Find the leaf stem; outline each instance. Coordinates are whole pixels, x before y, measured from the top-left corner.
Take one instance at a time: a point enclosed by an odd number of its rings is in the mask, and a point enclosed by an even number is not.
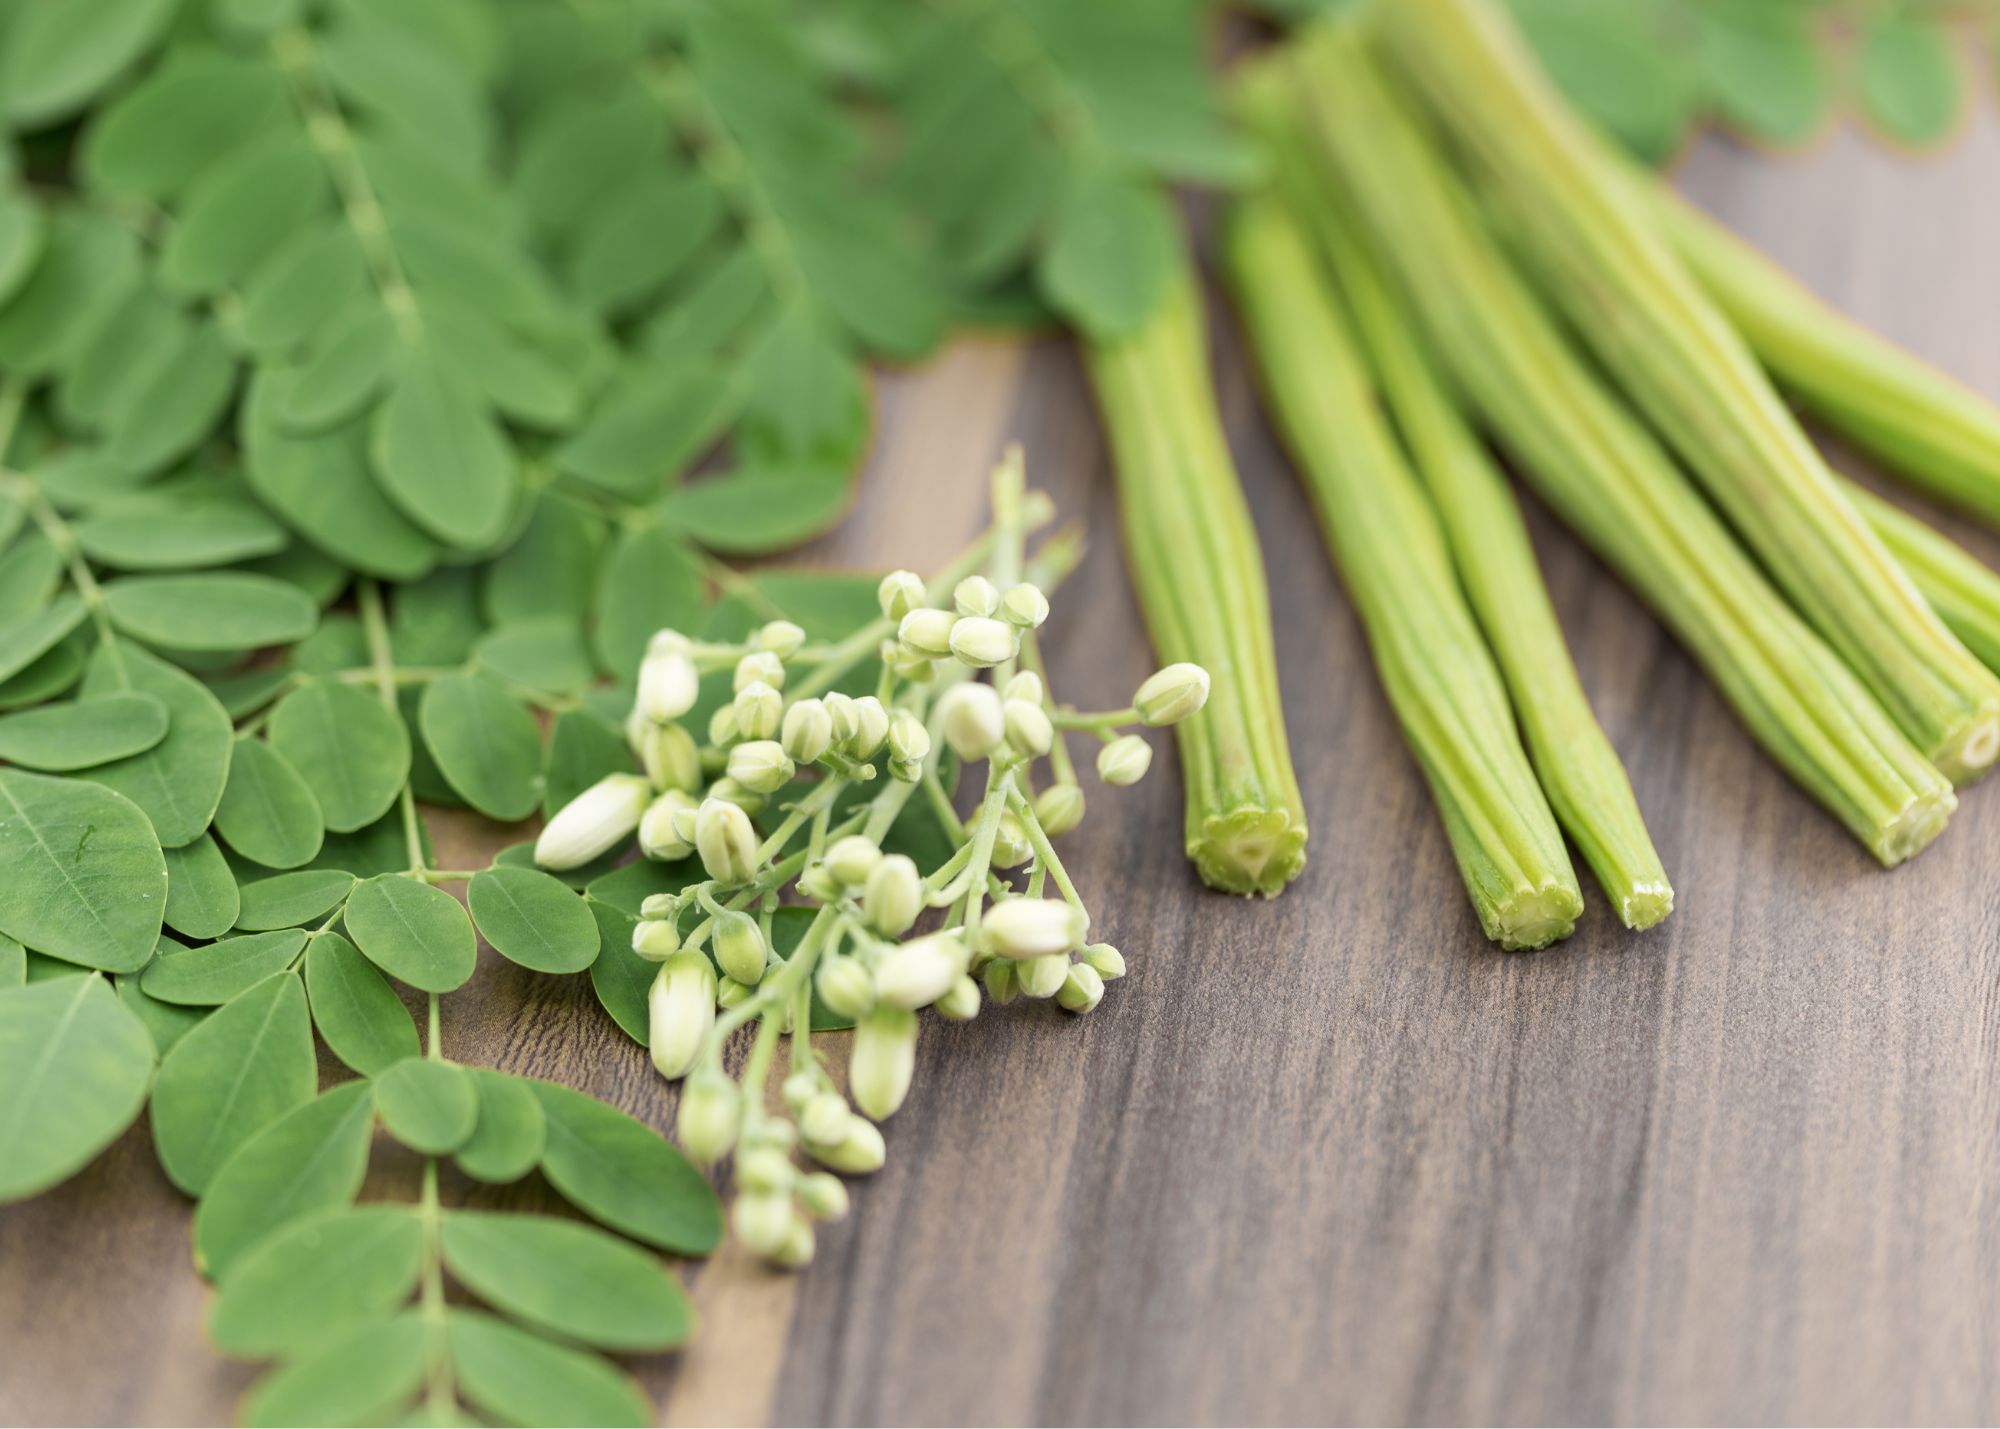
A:
[[[393,675],[394,661],[379,585],[370,579],[357,584],[357,601],[381,699],[390,712],[401,718]],[[406,778],[399,796],[399,804],[409,864],[406,872],[421,877],[426,869],[422,833],[413,793]]]

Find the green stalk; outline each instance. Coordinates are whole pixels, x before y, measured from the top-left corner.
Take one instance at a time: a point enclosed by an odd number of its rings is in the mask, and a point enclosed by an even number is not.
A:
[[[1565,108],[1500,7],[1491,0],[1428,0],[1375,8],[1388,53],[1469,161],[1549,280],[1549,289],[1606,368],[1679,453],[1791,600],[1848,662],[1917,746],[1958,783],[1977,778],[2000,753],[2000,682],[1951,634],[1836,485],[1831,473],[1737,333],[1678,259],[1600,141]]]
[[[1635,175],[1665,236],[1787,393],[1831,426],[1884,461],[1893,474],[1990,523],[2000,526],[2000,408],[1959,382],[1826,304],[1751,246],[1651,177]]]
[[[1521,748],[1505,687],[1468,608],[1429,500],[1402,458],[1306,238],[1276,198],[1258,195],[1238,202],[1225,227],[1222,256],[1258,360],[1270,406],[1312,494],[1330,550],[1369,635],[1375,665],[1408,742],[1431,786],[1485,935],[1509,949],[1539,948],[1572,932],[1583,900],[1553,814]]]
[[[1192,264],[1185,257],[1156,313],[1133,335],[1114,341],[1084,341],[1084,354],[1113,452],[1132,578],[1157,652],[1164,662],[1193,661],[1211,673],[1213,690],[1205,709],[1176,727],[1186,793],[1185,847],[1205,883],[1228,892],[1274,896],[1304,868],[1307,827],[1283,723],[1263,561],[1221,426],[1207,372],[1205,336]]]
[[[2000,575],[1931,526],[1857,484],[1849,484],[1848,494],[1883,542],[1911,576],[1926,599],[1961,641],[1992,669],[2000,670]]]
[[[1464,395],[1549,504],[1643,596],[1708,672],[1755,736],[1798,782],[1842,821],[1886,865],[1919,852],[1942,829],[1956,801],[1950,784],[1909,742],[1855,676],[1783,599],[1645,427],[1574,348],[1478,224],[1467,195],[1377,75],[1361,37],[1348,26],[1323,29],[1290,71],[1296,103],[1305,104],[1317,171],[1378,241],[1376,251]]]
[[[1573,663],[1519,508],[1506,479],[1457,408],[1389,290],[1387,280],[1349,218],[1312,179],[1311,162],[1285,112],[1280,73],[1256,71],[1239,92],[1297,214],[1309,214],[1373,372],[1430,498],[1471,605],[1508,688],[1536,772],[1553,810],[1628,928],[1652,928],[1672,910],[1673,893],[1616,750],[1595,717]],[[1244,281],[1281,292],[1276,283],[1249,269]]]

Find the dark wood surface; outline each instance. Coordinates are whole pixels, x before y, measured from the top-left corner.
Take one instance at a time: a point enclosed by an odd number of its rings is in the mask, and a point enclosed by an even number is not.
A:
[[[1622,753],[1680,896],[1671,920],[1647,936],[1623,934],[1596,894],[1575,938],[1539,955],[1501,956],[1479,938],[1426,793],[1401,744],[1300,491],[1258,415],[1233,331],[1218,322],[1219,390],[1270,568],[1287,709],[1312,826],[1311,867],[1279,902],[1251,905],[1199,889],[1179,853],[1179,789],[1170,758],[1135,790],[1091,792],[1092,820],[1065,856],[1133,972],[1084,1020],[1020,1002],[961,1027],[927,1024],[914,1095],[888,1127],[890,1158],[802,1276],[768,1274],[732,1253],[687,1270],[704,1322],[688,1352],[634,1363],[670,1422],[1593,1421],[1990,1421],[2000,1416],[2000,1093],[1993,1068],[2000,1037],[2000,788],[1970,790],[1948,834],[1909,867],[1889,875],[1775,771],[1653,620],[1539,510],[1534,531],[1585,681]],[[40,1200],[0,1212],[0,1419],[15,1423],[220,1422],[251,1374],[205,1347],[183,1204],[157,1171],[142,1127],[93,1167]],[[839,564],[927,563],[979,524],[980,473],[1008,437],[1025,443],[1033,479],[1090,522],[1100,555],[1062,594],[1051,633],[1057,689],[1084,704],[1119,703],[1151,665],[1120,564],[1104,451],[1076,364],[1062,346],[974,342],[883,384],[878,447],[853,516],[809,557]],[[1842,306],[2000,397],[2000,128],[1985,114],[1945,156],[1913,161],[1839,133],[1812,155],[1776,161],[1707,139],[1682,167],[1682,185]],[[672,1095],[594,1007],[583,979],[536,978],[487,954],[476,982],[444,1003],[450,1054],[568,1080],[668,1126]],[[471,858],[495,836],[457,821],[440,838]],[[376,1180],[393,1193],[410,1173],[385,1150]],[[1990,559],[2000,543],[1949,523]]]

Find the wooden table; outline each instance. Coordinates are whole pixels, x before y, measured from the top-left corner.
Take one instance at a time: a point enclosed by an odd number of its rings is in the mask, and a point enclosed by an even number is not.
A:
[[[1234,331],[1218,322],[1220,392],[1270,568],[1285,696],[1313,830],[1310,868],[1280,901],[1253,905],[1204,892],[1183,863],[1173,761],[1135,790],[1099,795],[1070,865],[1133,971],[1087,1020],[1024,1003],[925,1032],[915,1093],[889,1127],[890,1158],[802,1276],[770,1275],[732,1253],[687,1270],[704,1322],[686,1353],[633,1363],[671,1421],[1965,1421],[2000,1417],[2000,953],[2000,789],[1971,790],[1948,835],[1910,867],[1889,875],[1777,772],[1648,614],[1538,509],[1534,532],[1588,688],[1629,769],[1680,896],[1671,921],[1644,937],[1622,933],[1596,894],[1575,938],[1539,955],[1501,956],[1478,936],[1427,794],[1402,746],[1299,487],[1258,415]],[[0,1218],[0,1420],[31,1423],[219,1422],[252,1371],[217,1360],[200,1336],[204,1291],[187,1263],[185,1206],[156,1170],[143,1126],[83,1175]],[[1100,555],[1062,594],[1051,633],[1057,688],[1087,705],[1120,703],[1151,664],[1120,564],[1104,450],[1075,361],[1060,343],[970,342],[882,385],[879,440],[853,516],[808,557],[843,564],[925,563],[978,525],[982,470],[1008,437],[1026,443],[1032,478],[1092,525]],[[2000,397],[2000,125],[1985,113],[1944,157],[1913,162],[1841,133],[1811,156],[1777,161],[1705,140],[1682,169],[1684,186],[1842,306]],[[593,1005],[582,979],[537,978],[486,955],[474,986],[445,1002],[452,1055],[569,1080],[667,1127],[672,1097]],[[446,820],[440,836],[472,858],[492,833]],[[383,1152],[377,1181],[393,1190],[409,1169]],[[1949,523],[1989,559],[2000,541]]]

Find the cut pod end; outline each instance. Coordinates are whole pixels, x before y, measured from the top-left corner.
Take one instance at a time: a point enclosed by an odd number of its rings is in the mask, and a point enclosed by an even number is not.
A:
[[[1205,819],[1198,837],[1188,840],[1187,853],[1205,884],[1217,890],[1245,895],[1276,896],[1306,865],[1307,829],[1302,818],[1285,808],[1266,809],[1245,807]]]
[[[2000,753],[2000,710],[1982,706],[1975,717],[1958,726],[1947,743],[1932,754],[1932,762],[1956,786],[1964,786],[1986,776]]]
[[[1944,828],[1957,803],[1956,795],[1947,787],[1914,799],[1897,815],[1880,826],[1869,843],[1870,848],[1884,867],[1894,867],[1923,850]]]
[[[1672,887],[1664,882],[1634,883],[1619,899],[1619,916],[1625,928],[1636,931],[1649,929],[1665,919],[1672,911],[1674,899]]]
[[[1573,886],[1552,882],[1533,889],[1523,889],[1495,906],[1487,935],[1505,951],[1529,951],[1538,950],[1570,935],[1583,906],[1579,891]]]

